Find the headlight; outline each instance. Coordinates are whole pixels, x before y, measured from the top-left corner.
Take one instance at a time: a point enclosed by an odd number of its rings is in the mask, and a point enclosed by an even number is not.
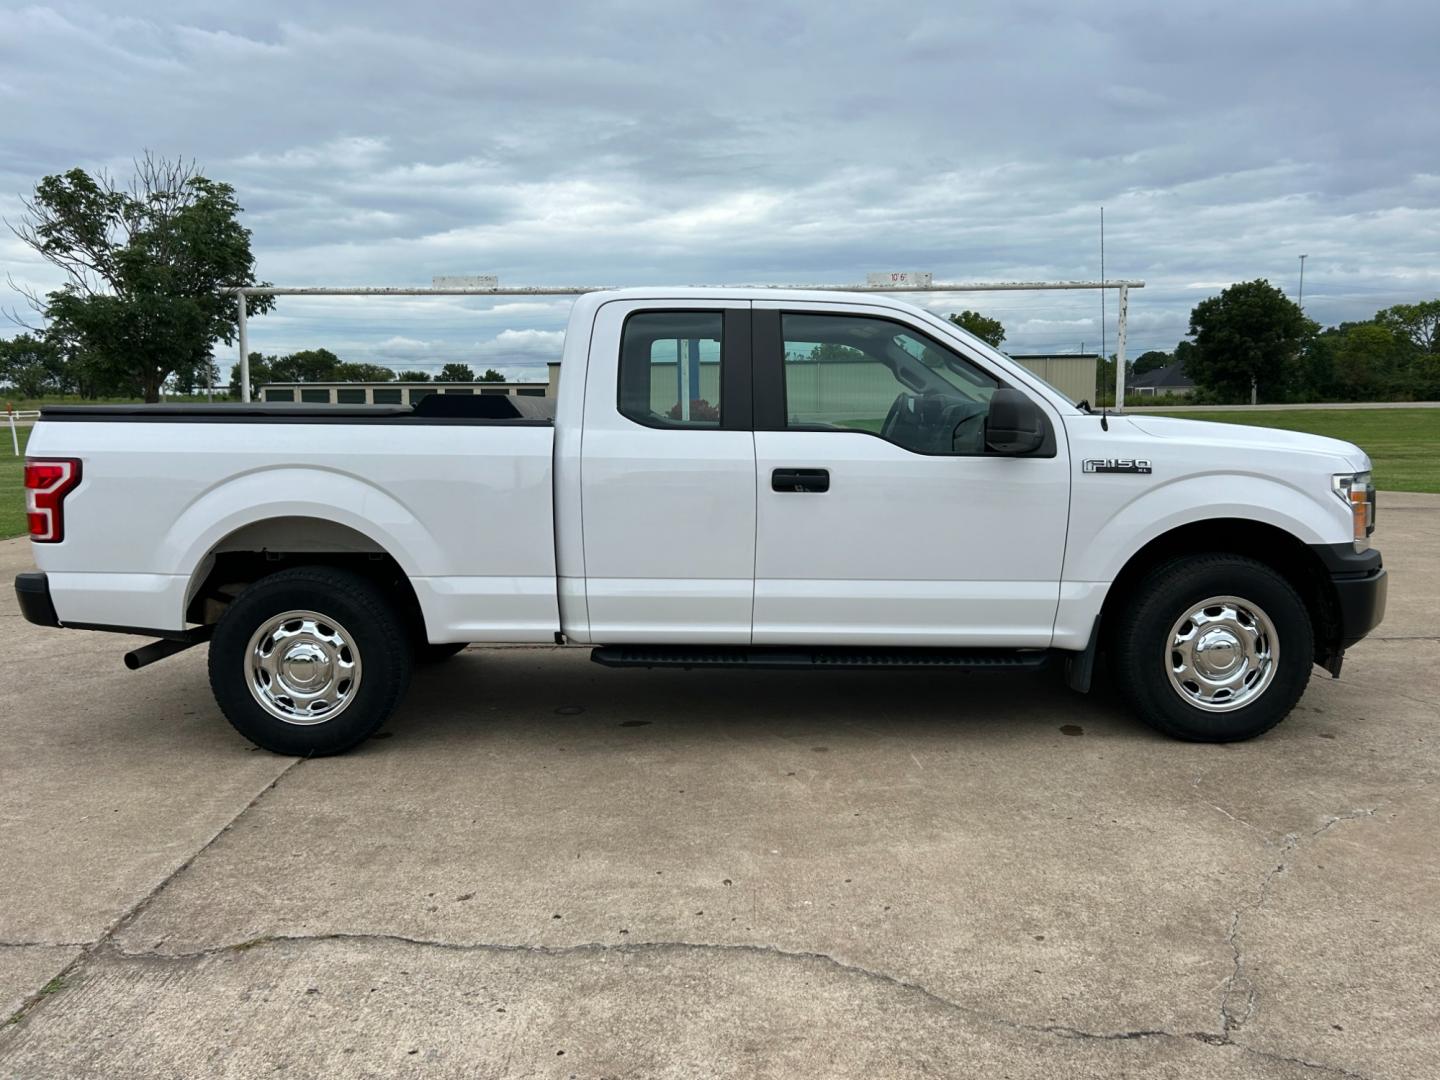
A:
[[[1376,507],[1376,495],[1370,472],[1340,474],[1332,477],[1332,489],[1350,510],[1353,522],[1353,540],[1356,551],[1365,551],[1369,546],[1369,538],[1375,529]]]

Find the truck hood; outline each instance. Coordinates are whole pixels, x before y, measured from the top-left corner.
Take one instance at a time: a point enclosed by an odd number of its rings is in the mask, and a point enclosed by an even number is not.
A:
[[[1312,454],[1338,460],[1357,472],[1371,468],[1370,458],[1359,447],[1346,441],[1310,434],[1279,429],[1160,416],[1138,416],[1133,414],[1128,418],[1135,429],[1152,437],[1182,441],[1197,446],[1252,447],[1259,451],[1285,451]]]

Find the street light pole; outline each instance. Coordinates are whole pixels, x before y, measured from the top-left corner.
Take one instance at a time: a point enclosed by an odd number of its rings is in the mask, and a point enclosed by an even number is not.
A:
[[[1297,305],[1303,314],[1303,285],[1305,260],[1309,256],[1302,253],[1299,257],[1299,279],[1298,298]]]

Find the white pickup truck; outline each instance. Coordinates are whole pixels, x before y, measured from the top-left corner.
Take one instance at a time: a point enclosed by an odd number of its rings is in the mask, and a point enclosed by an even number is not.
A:
[[[612,665],[1037,669],[1062,656],[1070,685],[1086,691],[1098,652],[1108,655],[1120,691],[1150,725],[1179,738],[1224,742],[1262,734],[1292,710],[1316,663],[1338,676],[1345,649],[1375,627],[1385,611],[1386,572],[1369,542],[1376,510],[1368,456],[1352,444],[1303,434],[1091,410],[944,319],[882,296],[772,290],[648,289],[585,294],[569,320],[554,418],[538,399],[432,396],[416,406],[172,406],[47,408],[30,441],[26,483],[36,572],[15,581],[23,613],[37,624],[159,637],[125,658],[135,668],[208,639],[210,681],[222,711],[248,740],[286,755],[341,753],[372,734],[399,704],[414,662],[440,659],[473,642],[560,642],[592,646],[594,660]]]

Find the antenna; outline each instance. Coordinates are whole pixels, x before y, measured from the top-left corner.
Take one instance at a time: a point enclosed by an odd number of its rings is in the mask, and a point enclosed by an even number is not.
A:
[[[1101,205],[1100,210],[1100,277],[1102,285],[1100,290],[1101,308],[1101,322],[1100,326],[1102,339],[1101,348],[1102,363],[1109,359],[1105,356],[1106,348],[1106,315],[1105,292],[1103,285],[1105,280],[1104,257],[1105,246],[1104,241],[1104,209]]]

